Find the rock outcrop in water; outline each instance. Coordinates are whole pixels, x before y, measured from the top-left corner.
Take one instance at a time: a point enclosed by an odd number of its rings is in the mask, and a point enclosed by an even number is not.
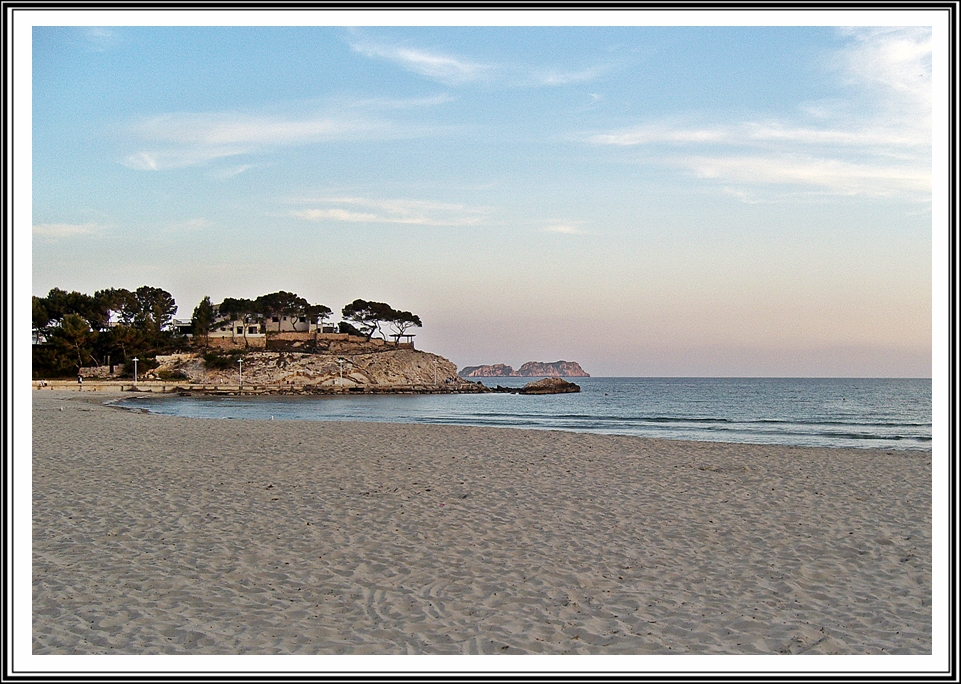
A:
[[[542,380],[528,383],[524,387],[520,389],[519,393],[524,394],[547,394],[570,393],[580,392],[580,388],[577,384],[566,381],[560,378],[546,378]]]
[[[556,362],[539,362],[531,361],[524,364],[517,370],[506,364],[497,364],[465,367],[459,373],[461,377],[591,377],[580,366],[577,362],[570,362],[561,360]]]
[[[580,392],[580,386],[574,383],[569,382],[559,378],[546,378],[541,380],[528,383],[522,387],[506,387],[498,385],[488,390],[497,393],[503,393],[536,395],[570,393],[575,393]]]

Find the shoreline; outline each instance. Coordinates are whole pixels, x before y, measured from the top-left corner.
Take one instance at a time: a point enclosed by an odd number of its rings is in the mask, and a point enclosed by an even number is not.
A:
[[[468,653],[620,654],[718,653],[930,653],[931,647],[931,454],[666,440],[567,432],[423,424],[284,421],[213,421],[111,410],[99,392],[33,394],[33,503],[34,653]]]
[[[522,432],[553,433],[619,438],[674,444],[716,445],[722,447],[740,446],[747,447],[770,447],[780,449],[847,451],[869,454],[873,452],[888,454],[913,455],[930,458],[932,450],[888,447],[818,446],[752,442],[742,442],[641,436],[623,433],[599,432],[551,427],[520,427],[509,425],[467,425],[463,423],[430,422],[345,419],[305,419],[227,418],[180,416],[154,412],[143,408],[120,405],[116,402],[131,398],[154,399],[155,395],[141,393],[104,401],[99,398],[87,397],[69,397],[77,400],[86,401],[112,409],[147,415],[193,421],[213,421],[228,420],[240,423],[344,423],[358,426],[371,425],[408,425],[430,427],[474,428],[484,430],[509,430]]]
[[[39,392],[51,391],[144,394],[166,394],[220,396],[351,395],[388,394],[466,394],[487,393],[499,391],[478,383],[468,382],[458,385],[358,385],[328,386],[299,384],[295,385],[276,385],[193,383],[175,380],[119,381],[86,381],[82,384],[69,380],[48,380],[41,386],[38,381],[32,381],[34,391]]]
[[[83,385],[67,379],[44,381],[33,381],[33,391],[63,391],[144,394],[148,393],[173,394],[184,396],[335,396],[419,394],[475,394],[500,393],[543,395],[565,393],[571,390],[562,389],[557,391],[532,390],[527,387],[489,387],[478,381],[464,381],[454,384],[342,385],[325,385],[295,384],[279,385],[192,383],[174,380],[128,381],[87,381]]]
[[[795,444],[771,441],[726,441],[718,439],[700,439],[689,437],[672,437],[639,435],[626,432],[603,432],[584,428],[562,427],[546,427],[503,425],[476,423],[474,427],[498,429],[531,430],[539,432],[558,432],[604,436],[620,436],[640,439],[661,440],[669,442],[692,442],[702,444],[761,446],[822,449],[851,449],[861,452],[889,452],[906,453],[931,456],[932,447],[898,446],[813,445]],[[278,418],[282,422],[344,422],[404,425],[440,425],[461,426],[470,424],[462,422],[450,422],[426,420],[385,420],[345,418]],[[124,392],[122,396],[100,402],[113,408],[161,416],[176,417],[172,414],[155,412],[141,407],[120,406],[117,402],[129,399],[151,400],[160,398],[156,392]],[[240,395],[232,394],[220,395],[199,393],[188,395],[182,394],[178,395],[200,397],[235,396],[271,398],[323,396],[358,396],[358,394],[345,395],[305,394],[297,393],[283,394],[279,393]],[[175,416],[199,420],[263,421],[267,418],[223,416]],[[92,393],[84,393],[85,399]],[[67,397],[73,392],[66,392]]]

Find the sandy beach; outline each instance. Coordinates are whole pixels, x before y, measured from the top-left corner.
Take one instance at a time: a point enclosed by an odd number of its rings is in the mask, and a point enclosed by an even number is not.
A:
[[[931,652],[931,453],[825,449],[670,441],[546,431],[423,425],[186,419],[103,407],[104,392],[33,391],[33,654],[926,654]]]

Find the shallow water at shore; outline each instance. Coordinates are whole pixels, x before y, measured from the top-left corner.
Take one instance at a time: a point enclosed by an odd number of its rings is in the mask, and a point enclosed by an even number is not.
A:
[[[444,424],[545,429],[691,440],[806,446],[931,450],[931,379],[631,378],[573,378],[581,387],[581,393],[543,396],[505,394],[437,395],[210,397],[133,397],[119,401],[117,405],[168,415],[221,419],[328,420]],[[482,378],[488,386],[518,387],[533,379],[529,378]]]

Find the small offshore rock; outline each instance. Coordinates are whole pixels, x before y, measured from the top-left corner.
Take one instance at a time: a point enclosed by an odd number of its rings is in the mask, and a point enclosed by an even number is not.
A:
[[[552,377],[528,383],[518,391],[522,394],[544,394],[573,393],[580,392],[580,386],[574,383],[555,377]]]

